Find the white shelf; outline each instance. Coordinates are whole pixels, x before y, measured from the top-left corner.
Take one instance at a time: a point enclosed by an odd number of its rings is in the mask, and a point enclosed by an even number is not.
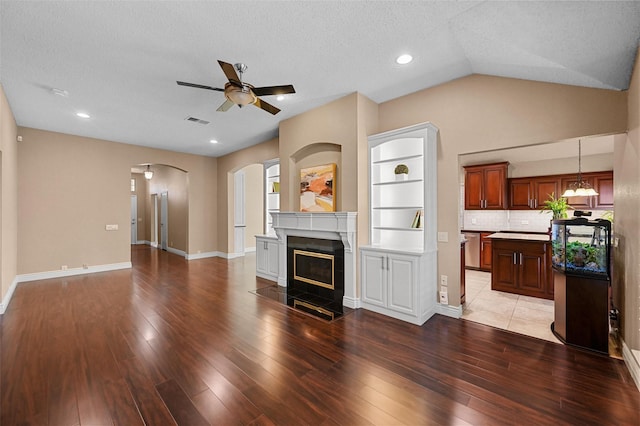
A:
[[[412,210],[414,210],[413,211],[424,208],[421,206],[382,206],[378,207],[372,207],[373,210]]]
[[[392,158],[375,161],[372,162],[372,164],[382,164],[394,162],[400,162],[412,159],[417,159],[422,158],[423,154],[413,154],[415,155],[410,155],[398,157],[394,157]]]
[[[371,184],[375,186],[382,185],[399,185],[412,183],[421,182],[424,180],[422,179],[410,179],[409,180],[399,181],[375,182]]]
[[[374,226],[373,229],[386,230],[406,231],[413,232],[419,231],[423,231],[425,229],[421,228],[399,227],[390,227]]]

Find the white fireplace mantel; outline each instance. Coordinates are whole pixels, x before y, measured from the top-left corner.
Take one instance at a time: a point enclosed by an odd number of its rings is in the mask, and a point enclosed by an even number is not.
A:
[[[359,304],[356,295],[356,246],[357,212],[272,212],[272,226],[278,238],[279,250],[279,264],[278,285],[287,287],[287,239],[288,235],[303,237],[336,240],[342,240],[344,247],[344,277],[345,291],[343,301],[344,306],[357,309]]]

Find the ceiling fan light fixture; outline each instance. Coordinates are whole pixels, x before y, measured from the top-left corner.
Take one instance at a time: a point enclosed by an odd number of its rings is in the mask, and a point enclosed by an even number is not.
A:
[[[147,165],[147,167],[145,171],[144,170],[144,175],[145,179],[149,180],[152,179],[154,173],[151,169],[150,171],[150,165]]]
[[[241,107],[247,105],[256,103],[257,98],[252,92],[250,87],[246,84],[241,87],[239,87],[228,82],[225,86],[224,94],[227,99]]]

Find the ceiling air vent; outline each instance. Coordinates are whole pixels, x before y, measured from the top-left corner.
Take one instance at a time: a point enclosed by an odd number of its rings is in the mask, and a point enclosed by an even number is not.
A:
[[[195,117],[189,116],[184,120],[188,121],[203,125],[207,125],[211,123],[208,121],[197,118]]]

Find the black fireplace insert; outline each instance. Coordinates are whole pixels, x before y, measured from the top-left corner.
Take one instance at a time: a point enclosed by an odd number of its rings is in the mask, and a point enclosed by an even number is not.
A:
[[[301,237],[295,236],[287,236],[287,305],[327,320],[333,320],[343,315],[344,277],[344,246],[342,241]]]

